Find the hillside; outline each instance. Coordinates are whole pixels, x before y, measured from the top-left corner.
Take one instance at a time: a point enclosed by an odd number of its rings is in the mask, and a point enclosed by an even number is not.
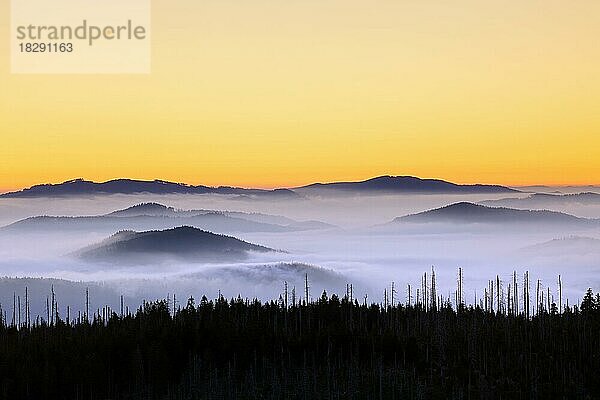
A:
[[[580,218],[567,214],[552,211],[526,210],[510,209],[512,208],[491,207],[465,202],[460,202],[443,207],[397,218],[392,223],[442,223],[465,224],[514,224],[559,225],[584,226],[598,225],[597,221]]]
[[[560,208],[570,206],[596,206],[600,205],[600,194],[589,192],[583,192],[585,193],[563,194],[535,193],[523,198],[507,198],[495,200],[488,200],[480,202],[482,205],[498,207],[498,206],[525,209],[545,209]]]
[[[15,233],[46,233],[55,231],[66,232],[78,231],[85,232],[96,232],[108,234],[116,231],[129,230],[141,231],[146,230],[166,229],[181,226],[190,226],[213,232],[224,233],[249,232],[286,232],[335,228],[334,226],[317,221],[298,221],[281,216],[255,213],[248,213],[233,211],[205,210],[179,210],[156,203],[143,203],[124,209],[115,211],[104,215],[67,217],[68,216],[43,216],[29,217],[0,228],[0,232]]]
[[[461,185],[437,179],[423,179],[411,176],[381,176],[370,179],[356,182],[347,182],[317,183],[293,189],[302,194],[306,193],[313,194],[332,191],[350,192],[372,194],[380,193],[435,194],[482,194],[510,192],[515,193],[519,191],[507,187],[496,185],[483,185],[479,184],[469,185]]]
[[[78,251],[75,255],[83,260],[117,262],[152,262],[176,259],[199,262],[237,261],[247,258],[250,252],[256,252],[263,253],[276,251],[266,247],[249,243],[230,236],[220,235],[194,228],[185,226],[166,230],[158,231],[135,232],[127,231],[118,233],[98,244]]]

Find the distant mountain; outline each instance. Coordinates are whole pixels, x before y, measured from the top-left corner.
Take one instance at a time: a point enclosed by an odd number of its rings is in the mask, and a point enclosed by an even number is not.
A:
[[[184,210],[166,206],[158,203],[151,202],[149,203],[142,203],[120,210],[115,211],[105,215],[108,216],[124,217],[155,216],[184,217],[211,214],[215,214],[257,222],[269,224],[284,225],[297,224],[299,221],[279,215],[275,215],[258,213],[250,213],[238,211],[200,209]]]
[[[381,176],[363,181],[349,182],[318,183],[291,189],[284,188],[271,190],[242,188],[225,186],[213,187],[201,185],[197,186],[160,180],[151,181],[127,179],[117,179],[99,183],[82,179],[71,180],[58,184],[41,184],[19,191],[2,194],[0,197],[13,198],[57,197],[120,194],[153,194],[157,195],[172,194],[210,194],[233,195],[232,199],[249,200],[254,198],[271,197],[281,199],[301,199],[303,194],[326,194],[350,192],[354,194],[372,194],[395,193],[420,194],[479,194],[502,193],[516,193],[520,191],[503,186],[478,184],[470,185],[461,185],[437,179],[425,179],[409,176]]]
[[[283,281],[294,282],[303,282],[306,274],[310,277],[311,283],[317,282],[321,285],[326,285],[330,287],[338,286],[340,282],[344,282],[344,276],[340,273],[330,269],[304,263],[290,262],[281,262],[269,264],[225,266],[217,268],[213,268],[208,271],[197,272],[183,276],[183,278],[190,278],[195,280],[202,279],[213,279],[217,278],[234,281],[235,280],[242,280],[253,284],[280,283]]]
[[[153,194],[157,195],[172,194],[212,194],[258,196],[269,196],[279,198],[301,198],[298,194],[288,189],[277,189],[271,190],[239,188],[226,186],[212,187],[200,185],[196,186],[159,180],[150,181],[127,179],[117,179],[98,183],[81,179],[76,179],[57,184],[46,184],[36,185],[20,191],[2,194],[0,197],[17,198],[58,197],[117,194]]]
[[[496,185],[483,185],[479,184],[471,185],[462,185],[436,179],[425,179],[409,176],[381,176],[363,181],[355,182],[347,182],[317,183],[292,189],[301,194],[314,194],[325,191],[355,192],[373,194],[377,193],[438,194],[470,194],[511,193],[517,193],[517,190],[502,186]]]
[[[311,220],[303,221],[290,224],[288,227],[298,230],[323,230],[335,228],[337,226],[326,223],[319,221]]]
[[[261,253],[274,252],[275,250],[262,246],[249,243],[230,236],[220,235],[190,227],[179,227],[167,230],[139,232],[128,231],[120,232],[98,244],[81,250],[74,254],[79,258],[91,261],[137,263],[152,263],[166,261],[171,259],[195,262],[222,262],[242,260],[247,258],[250,252],[257,252]]]
[[[520,249],[519,253],[523,255],[542,257],[559,257],[574,256],[578,257],[588,255],[600,255],[600,239],[580,236],[571,236],[566,238],[556,239],[537,244]]]
[[[585,206],[594,205],[600,205],[600,194],[591,192],[583,192],[585,193],[563,194],[535,193],[523,198],[506,198],[495,200],[488,200],[478,203],[490,206],[497,206],[527,209],[546,209],[556,207],[563,207],[571,205],[581,205]]]
[[[105,215],[111,217],[128,217],[151,216],[157,217],[158,216],[177,216],[183,214],[180,210],[157,203],[149,202],[151,203],[141,203],[121,210],[117,210]]]
[[[536,226],[547,225],[594,226],[599,226],[598,221],[585,219],[562,213],[550,211],[537,211],[490,207],[466,202],[460,202],[443,207],[419,213],[396,218],[392,223],[440,223],[463,224],[532,224]]]
[[[269,224],[272,224],[286,226],[295,225],[303,222],[299,221],[284,216],[251,212],[229,211],[203,210],[208,212],[215,213],[219,213],[229,217],[240,218],[251,221]],[[329,227],[333,227],[333,225],[329,225]]]
[[[334,226],[317,221],[298,221],[282,216],[254,213],[208,210],[179,210],[156,203],[142,203],[122,210],[118,210],[105,215],[95,216],[68,217],[62,216],[40,216],[27,218],[1,228],[0,232],[33,233],[50,232],[54,231],[62,233],[71,231],[94,232],[108,234],[116,231],[127,230],[141,231],[146,230],[167,229],[185,225],[219,233],[254,232],[286,232],[334,228]]]
[[[334,228],[336,226],[318,221],[298,221],[284,216],[250,212],[219,210],[200,209],[192,210],[182,210],[156,203],[142,203],[125,209],[114,211],[106,216],[128,217],[139,216],[155,216],[186,217],[206,215],[222,216],[239,219],[270,225],[279,225],[287,230],[305,230]]]
[[[16,222],[0,229],[0,233],[6,232],[13,233],[44,233],[55,232],[59,233],[76,232],[94,232],[108,234],[112,232],[123,230],[142,230],[165,229],[186,225],[220,233],[249,232],[286,232],[307,230],[301,227],[285,226],[256,222],[239,218],[230,217],[217,213],[206,213],[184,217],[154,216],[133,216],[129,217],[101,216],[68,217],[60,216],[40,216],[27,218]]]
[[[531,186],[518,186],[514,188],[522,192],[537,193],[567,194],[574,194],[578,193],[587,192],[600,193],[600,186],[598,185],[567,186],[554,186],[535,185]]]

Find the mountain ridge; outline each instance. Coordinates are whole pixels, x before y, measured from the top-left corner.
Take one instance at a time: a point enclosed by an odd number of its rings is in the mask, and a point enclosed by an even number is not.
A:
[[[398,176],[384,175],[361,181],[354,181],[323,183],[314,183],[309,185],[298,187],[292,189],[301,193],[304,191],[335,190],[350,192],[385,193],[436,193],[445,194],[458,193],[473,194],[480,193],[484,194],[495,193],[518,193],[519,191],[505,186],[480,184],[462,185],[439,179],[424,179],[412,176]]]
[[[496,206],[526,209],[538,209],[546,207],[561,206],[567,206],[571,204],[586,205],[600,205],[600,194],[592,192],[582,192],[578,193],[567,193],[563,194],[545,193],[534,193],[522,198],[518,198],[512,197],[493,200],[485,200],[478,203],[489,206]]]
[[[89,181],[82,178],[79,178],[56,184],[39,184],[17,191],[0,194],[0,197],[9,198],[61,197],[83,195],[132,194],[212,194],[262,196],[275,196],[281,198],[301,198],[298,194],[289,189],[262,189],[242,188],[227,186],[212,187],[203,185],[192,185],[161,180],[141,180],[121,178],[100,182]]]
[[[412,176],[400,176],[384,175],[360,181],[345,181],[326,183],[316,183],[292,188],[260,189],[225,186],[214,187],[202,185],[192,185],[161,180],[141,180],[121,178],[100,182],[89,181],[82,178],[75,179],[56,184],[39,184],[21,190],[0,194],[0,197],[11,198],[58,197],[86,195],[133,194],[214,194],[263,197],[265,196],[290,199],[302,199],[302,192],[311,192],[334,189],[340,191],[375,193],[436,193],[461,194],[519,193],[519,191],[502,185],[471,184],[467,185],[458,184],[439,179],[424,179]]]
[[[318,221],[298,221],[283,216],[255,213],[246,213],[237,211],[203,210],[180,210],[157,203],[141,203],[102,215],[82,216],[52,216],[44,215],[25,218],[0,228],[0,232],[25,232],[30,231],[37,232],[59,230],[63,231],[92,230],[106,233],[123,230],[139,230],[168,229],[183,225],[187,225],[217,233],[250,232],[287,232],[335,228],[335,226]]]

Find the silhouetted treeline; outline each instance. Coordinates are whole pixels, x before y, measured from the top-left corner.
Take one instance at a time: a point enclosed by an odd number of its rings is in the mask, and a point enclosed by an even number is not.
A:
[[[579,307],[567,307],[560,314],[554,306],[529,318],[523,313],[502,313],[476,306],[460,305],[456,311],[447,301],[427,308],[422,304],[378,305],[325,293],[317,300],[309,303],[288,302],[287,296],[267,303],[242,299],[188,300],[187,304],[176,308],[167,300],[146,303],[133,313],[104,310],[89,320],[85,315],[67,321],[53,309],[49,320],[21,321],[20,325],[3,320],[0,329],[0,399],[412,399],[497,399],[600,398],[600,297],[589,290]]]

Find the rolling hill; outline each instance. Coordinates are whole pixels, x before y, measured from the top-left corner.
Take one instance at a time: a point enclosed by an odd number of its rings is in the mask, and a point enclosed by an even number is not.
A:
[[[600,239],[590,237],[574,236],[570,236],[565,238],[555,239],[525,247],[519,250],[519,254],[523,255],[539,257],[559,257],[574,256],[579,257],[587,255],[600,255]]]
[[[327,193],[333,191],[369,194],[378,194],[387,193],[396,194],[400,193],[413,194],[472,194],[509,193],[516,193],[519,191],[504,186],[494,185],[483,185],[479,184],[471,185],[461,185],[437,179],[423,179],[411,176],[381,176],[370,179],[356,182],[347,182],[317,183],[292,189],[301,194],[312,194]]]
[[[152,194],[156,195],[177,194],[209,194],[232,195],[236,198],[249,200],[253,198],[300,199],[306,194],[312,195],[319,194],[326,195],[338,192],[360,194],[404,193],[409,194],[481,194],[504,193],[516,193],[520,191],[503,186],[478,184],[463,185],[437,179],[423,179],[411,176],[380,176],[368,180],[353,182],[316,183],[305,186],[290,189],[286,188],[268,190],[225,186],[213,187],[201,185],[191,185],[160,180],[149,181],[130,179],[117,179],[104,182],[95,182],[82,179],[76,179],[57,184],[40,184],[18,191],[1,194],[0,197],[14,198],[61,197],[121,194],[131,195],[138,194]]]
[[[193,262],[218,262],[239,261],[247,258],[251,252],[260,253],[275,252],[275,250],[263,246],[252,244],[230,236],[220,235],[190,227],[184,226],[167,230],[139,232],[127,231],[120,232],[106,239],[98,244],[85,248],[73,254],[79,258],[90,261],[134,263],[151,263],[172,260],[183,260]]]
[[[600,205],[600,194],[591,192],[583,192],[585,193],[565,194],[560,194],[538,193],[532,194],[524,198],[507,198],[495,200],[488,200],[480,202],[482,205],[498,207],[498,206],[525,209],[543,209],[560,208],[568,206],[595,206]]]
[[[410,223],[440,223],[463,224],[486,224],[507,225],[512,224],[522,225],[529,224],[537,226],[544,225],[555,225],[577,227],[589,227],[600,226],[597,220],[591,220],[553,211],[525,210],[497,207],[491,207],[465,202],[460,202],[439,208],[405,216],[394,219],[393,224]]]
[[[268,224],[281,225],[293,225],[305,222],[295,220],[284,216],[259,213],[223,210],[198,209],[194,210],[184,210],[166,206],[158,203],[151,202],[149,203],[141,203],[122,210],[118,210],[110,213],[106,216],[128,217],[143,216],[158,216],[185,217],[210,214],[215,214],[257,222]],[[331,224],[329,227],[333,227]]]
[[[257,196],[262,197],[266,196],[281,199],[297,199],[301,197],[290,189],[276,189],[272,190],[239,188],[226,186],[212,187],[201,185],[190,185],[160,180],[149,181],[129,179],[118,179],[101,182],[88,181],[80,178],[63,182],[59,184],[46,184],[36,185],[29,188],[14,192],[4,193],[0,197],[14,198],[61,197],[121,194],[131,195],[136,194],[153,194],[157,195],[176,194],[212,194]]]
[[[255,285],[264,284],[275,284],[279,285],[283,281],[296,282],[300,283],[304,281],[305,275],[309,276],[313,284],[336,286],[344,281],[344,275],[331,269],[303,263],[293,262],[280,262],[268,264],[247,264],[231,266],[221,266],[204,271],[196,272],[182,277],[196,280],[201,279],[213,279],[218,278],[227,281],[241,280],[246,282],[250,282]]]
[[[71,217],[61,216],[40,216],[27,218],[0,228],[0,232],[19,233],[64,232],[77,231],[98,232],[108,234],[116,231],[127,230],[145,230],[166,229],[186,225],[217,233],[254,232],[286,232],[334,228],[335,226],[316,221],[298,221],[285,217],[265,214],[210,210],[179,210],[156,203],[142,203],[122,210],[118,210],[104,215]]]
[[[183,210],[177,210],[173,207],[169,207],[155,202],[149,202],[147,203],[140,203],[124,209],[114,211],[107,214],[104,216],[113,217],[128,217],[151,216],[165,216],[169,217],[176,216],[181,216],[185,215]],[[196,214],[192,212],[191,214]]]

